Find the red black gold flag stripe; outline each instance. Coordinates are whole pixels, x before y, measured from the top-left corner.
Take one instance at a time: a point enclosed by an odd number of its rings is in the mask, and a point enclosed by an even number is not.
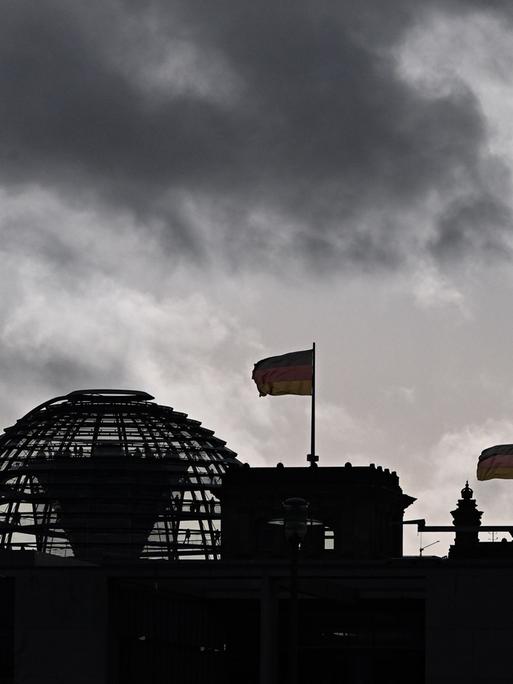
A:
[[[496,478],[507,479],[513,479],[513,445],[498,445],[486,449],[482,452],[479,458],[477,470],[477,479],[482,481]]]
[[[313,377],[313,349],[293,352],[278,356],[266,358],[255,364],[252,376],[258,388],[260,396],[270,395],[274,396],[290,394],[303,395],[312,395]]]

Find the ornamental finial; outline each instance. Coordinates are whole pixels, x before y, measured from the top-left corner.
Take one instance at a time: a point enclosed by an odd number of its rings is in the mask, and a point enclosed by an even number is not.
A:
[[[467,479],[465,486],[461,491],[461,495],[463,500],[468,500],[472,499],[473,495],[473,491],[469,486],[468,480]]]

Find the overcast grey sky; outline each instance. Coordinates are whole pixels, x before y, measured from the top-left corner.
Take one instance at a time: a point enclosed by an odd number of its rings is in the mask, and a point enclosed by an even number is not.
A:
[[[260,398],[250,378],[253,363],[263,357],[318,345],[318,450],[323,464],[379,464],[398,471],[404,491],[418,499],[407,515],[446,523],[467,477],[475,490],[485,523],[512,521],[513,482],[474,482],[479,451],[495,443],[513,442],[512,274],[513,56],[511,2],[389,0],[284,2],[139,0],[0,0],[0,241],[2,297],[0,301],[0,424],[8,425],[41,401],[81,387],[138,388],[203,422],[251,464],[303,464],[308,447],[308,399],[301,397]],[[413,531],[407,549],[419,548]]]

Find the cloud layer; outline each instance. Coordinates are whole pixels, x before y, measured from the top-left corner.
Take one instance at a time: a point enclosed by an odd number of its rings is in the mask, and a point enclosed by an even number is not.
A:
[[[369,1],[357,10],[354,2],[272,2],[124,1],[17,0],[3,2],[0,29],[0,286],[0,419],[5,426],[40,402],[80,387],[111,386],[139,388],[205,422],[248,462],[301,464],[308,448],[308,402],[300,397],[260,400],[250,382],[251,365],[261,357],[306,347],[315,337],[319,351],[318,447],[322,464],[375,463],[398,470],[406,492],[420,499],[412,516],[445,522],[467,477],[472,481],[478,452],[494,440],[508,440],[513,409],[510,319],[513,107],[510,3]],[[486,520],[508,518],[503,482],[474,486],[487,508]]]
[[[36,4],[25,1],[6,3],[0,36],[0,121],[3,183],[9,187],[36,183],[85,203],[94,200],[133,214],[160,239],[164,250],[207,262],[274,270],[293,257],[318,271],[354,268],[391,268],[425,255],[436,260],[509,251],[510,209],[497,190],[508,183],[508,172],[487,149],[487,126],[480,101],[470,83],[455,71],[438,90],[413,83],[408,66],[416,47],[407,39],[441,13],[440,5],[432,4],[431,14],[415,2],[369,3],[366,11],[356,12],[352,3],[296,3],[284,5],[221,1],[211,7],[201,2],[94,2],[86,4],[51,0]],[[465,21],[469,10],[460,2],[456,16]],[[484,173],[496,161],[494,182]],[[209,226],[207,239],[198,224]]]

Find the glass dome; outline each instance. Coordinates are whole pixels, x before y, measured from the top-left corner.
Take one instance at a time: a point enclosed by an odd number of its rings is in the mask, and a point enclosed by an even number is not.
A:
[[[145,558],[175,560],[186,558],[218,559],[220,547],[220,507],[216,494],[226,469],[240,464],[236,457],[214,433],[186,415],[152,402],[152,395],[139,391],[97,389],[76,391],[41,404],[4,431],[0,439],[0,547],[4,549],[27,549],[96,561],[125,561]]]

